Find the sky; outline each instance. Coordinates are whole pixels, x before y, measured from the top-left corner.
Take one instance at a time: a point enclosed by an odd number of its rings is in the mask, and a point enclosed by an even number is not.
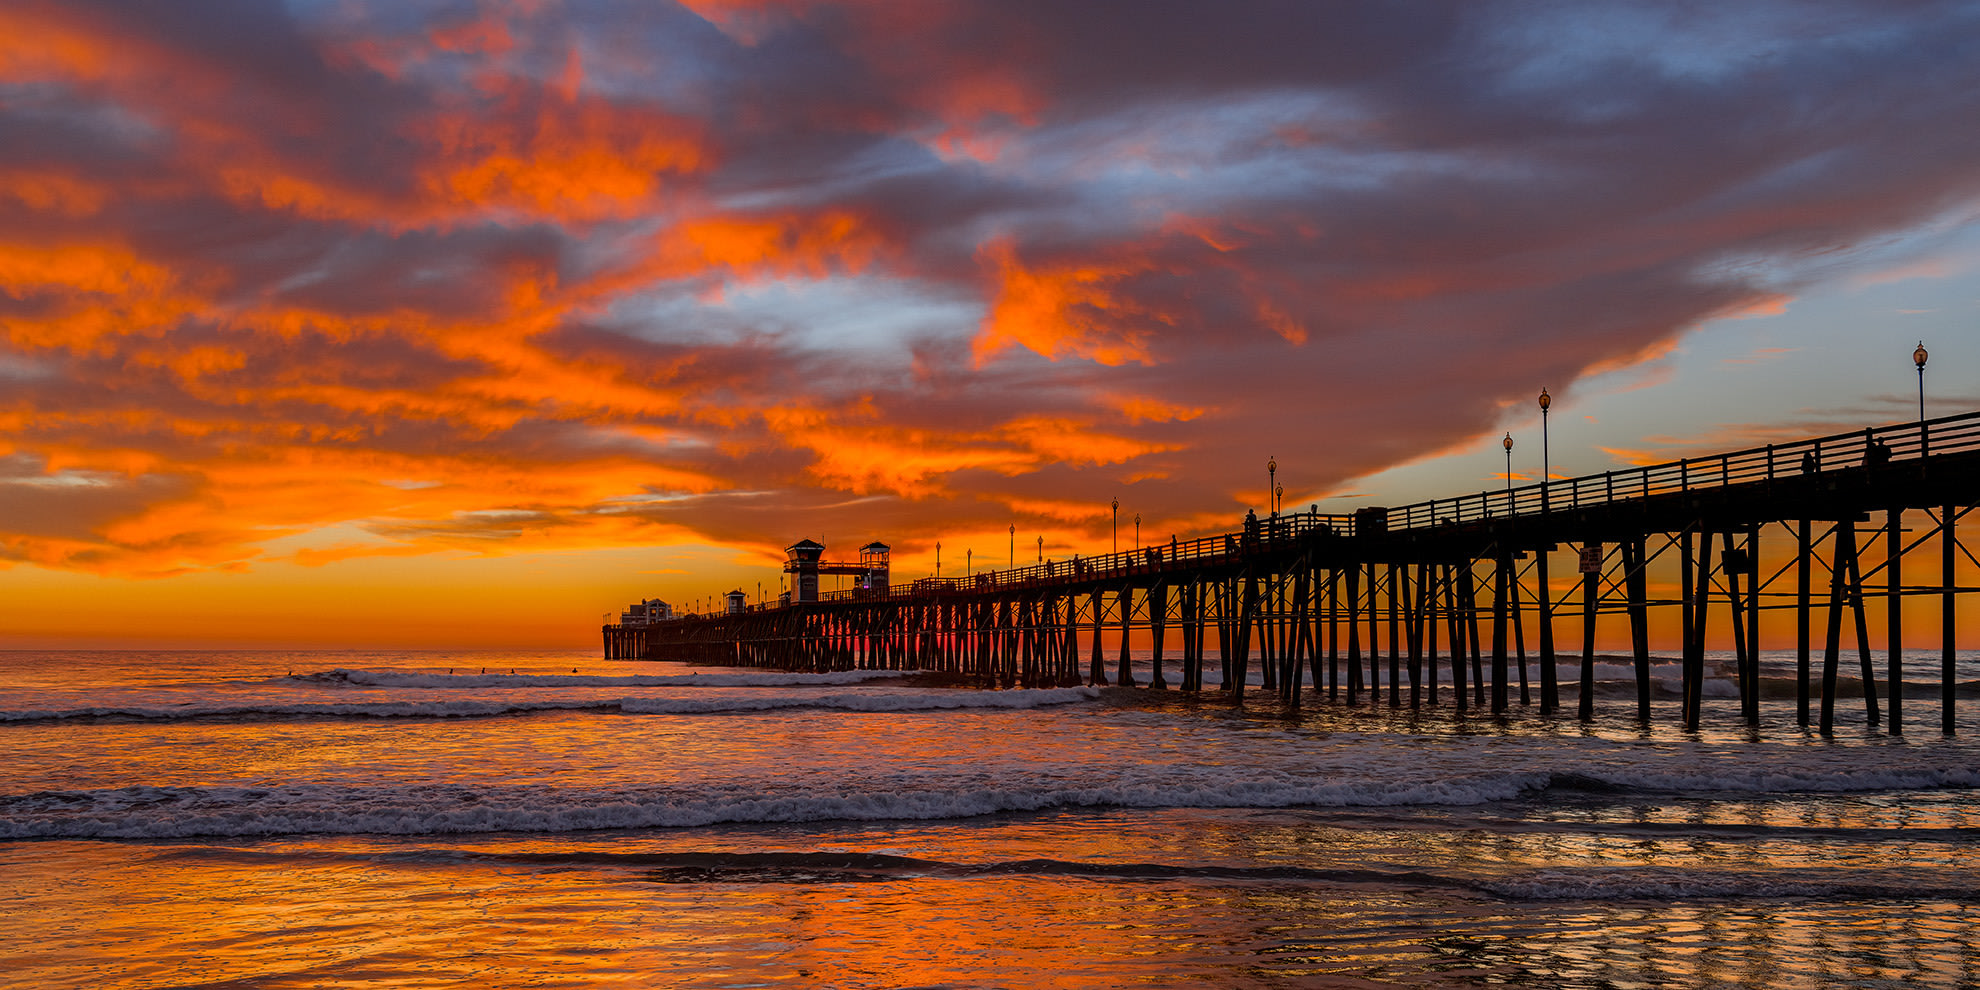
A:
[[[811,537],[837,556],[876,538],[894,546],[897,578],[957,570],[1225,531],[1265,502],[1270,458],[1290,506],[1342,512],[1503,486],[1502,434],[1515,435],[1514,477],[1540,474],[1538,391],[1551,390],[1547,466],[1561,476],[1910,419],[1918,402],[1911,347],[1926,342],[1929,416],[1980,410],[1980,4],[1941,2],[1424,3],[688,0],[479,3],[9,0],[0,13],[0,647],[589,647],[601,617],[645,596],[687,604],[735,587],[775,594],[782,546]]]

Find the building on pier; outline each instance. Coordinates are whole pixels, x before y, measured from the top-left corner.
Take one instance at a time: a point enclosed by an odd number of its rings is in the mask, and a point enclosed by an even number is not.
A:
[[[621,614],[621,625],[640,626],[670,620],[674,617],[672,605],[658,598],[632,603]]]
[[[887,594],[890,584],[890,546],[877,540],[860,548],[857,562],[822,560],[825,545],[806,538],[786,548],[787,560],[784,571],[792,576],[792,601],[803,603],[819,601],[819,576],[823,574],[847,575],[855,578],[855,592]]]

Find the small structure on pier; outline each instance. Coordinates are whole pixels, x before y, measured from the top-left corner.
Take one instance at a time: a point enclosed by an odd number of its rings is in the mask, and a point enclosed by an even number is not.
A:
[[[890,585],[890,546],[875,540],[860,549],[860,571],[858,589],[885,595]]]
[[[729,592],[725,595],[726,615],[740,615],[745,613],[747,609],[747,594],[740,589]]]
[[[855,577],[855,587],[857,591],[886,594],[890,581],[890,546],[876,541],[861,548],[858,562],[823,561],[824,545],[806,538],[786,548],[787,561],[783,571],[794,576],[792,583],[792,600],[799,603],[819,601],[818,577],[822,574],[848,575]]]
[[[630,626],[641,626],[673,619],[673,609],[669,603],[656,598],[637,602],[630,605],[621,613],[620,624]]]
[[[793,575],[792,586],[792,599],[796,602],[816,602],[818,598],[818,578],[824,545],[808,538],[786,547],[787,561],[784,569],[785,573]]]

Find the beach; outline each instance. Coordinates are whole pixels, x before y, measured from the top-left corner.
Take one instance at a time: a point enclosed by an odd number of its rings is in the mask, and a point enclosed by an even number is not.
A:
[[[342,653],[15,653],[0,656],[0,875],[0,987],[436,987],[1754,986],[1980,985],[1980,802],[1974,801],[1980,704],[1964,701],[1956,737],[1922,724],[1891,738],[1845,705],[1833,739],[1794,726],[1792,699],[1768,699],[1758,732],[1740,726],[1736,701],[1710,699],[1701,731],[1684,733],[1665,712],[1646,729],[1611,702],[1590,726],[1518,708],[1508,716],[1343,706],[1311,698],[1295,713],[1258,691],[1237,707],[1221,696],[1091,686],[985,692],[885,670],[793,675],[541,652]]]

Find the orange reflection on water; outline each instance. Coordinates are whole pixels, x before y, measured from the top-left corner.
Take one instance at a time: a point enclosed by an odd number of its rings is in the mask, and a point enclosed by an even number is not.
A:
[[[1505,984],[1536,987],[1575,984],[1767,987],[1904,979],[1951,985],[1980,975],[1971,904],[1740,900],[1511,902],[1471,892],[1377,882],[1321,883],[1209,875],[1081,876],[1028,871],[1020,861],[988,874],[938,865],[893,869],[813,860],[807,865],[722,853],[614,861],[571,849],[610,843],[545,839],[524,844],[534,853],[448,848],[430,836],[417,847],[325,842],[228,848],[57,843],[0,848],[0,866],[19,881],[7,896],[18,921],[8,959],[16,976],[49,985],[128,987],[238,981],[256,986],[910,986],[989,985],[1025,987]]]

